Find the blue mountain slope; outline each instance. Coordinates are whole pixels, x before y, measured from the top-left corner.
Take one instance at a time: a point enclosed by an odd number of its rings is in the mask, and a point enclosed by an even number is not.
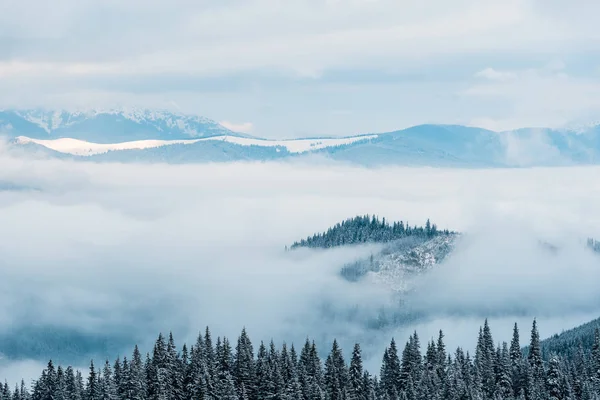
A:
[[[367,142],[361,142],[322,150],[333,158],[368,165],[402,164],[407,165],[443,165],[466,166],[499,166],[504,164],[502,159],[504,152],[500,137],[498,133],[481,129],[461,126],[433,125],[421,125],[403,130],[382,134],[378,137]]]
[[[9,111],[0,111],[0,133],[13,137],[22,135],[33,138],[48,138],[48,133],[40,126],[21,117],[13,111],[7,110]]]

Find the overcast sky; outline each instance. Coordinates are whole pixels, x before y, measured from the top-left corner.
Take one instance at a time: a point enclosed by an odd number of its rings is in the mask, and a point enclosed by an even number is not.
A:
[[[412,0],[171,0],[59,0],[52,2],[33,0],[0,0],[0,107],[100,107],[121,105],[165,108],[207,116],[252,134],[268,137],[290,137],[322,134],[337,135],[393,130],[421,123],[462,123],[499,130],[525,126],[558,126],[575,121],[587,121],[600,115],[600,38],[597,26],[600,4],[594,0]]]

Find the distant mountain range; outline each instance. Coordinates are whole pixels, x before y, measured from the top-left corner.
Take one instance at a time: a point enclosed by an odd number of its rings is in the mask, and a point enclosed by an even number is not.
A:
[[[12,137],[25,136],[34,139],[47,139],[70,138],[97,143],[115,143],[142,140],[179,140],[227,135],[244,137],[248,135],[236,133],[207,118],[180,114],[159,110],[137,109],[125,109],[90,110],[71,112],[60,110],[44,110],[40,109],[20,110],[6,110],[0,111],[0,132]]]
[[[221,162],[246,160],[261,161],[290,159],[316,155],[346,162],[369,166],[396,165],[474,167],[513,167],[600,164],[600,124],[576,129],[525,128],[512,131],[496,132],[480,128],[455,125],[421,125],[397,131],[336,138],[323,137],[310,139],[268,140],[234,132],[207,118],[185,115],[164,111],[122,109],[78,112],[33,110],[0,110],[0,134],[7,136],[14,147],[47,156],[92,161],[193,163],[198,162]]]

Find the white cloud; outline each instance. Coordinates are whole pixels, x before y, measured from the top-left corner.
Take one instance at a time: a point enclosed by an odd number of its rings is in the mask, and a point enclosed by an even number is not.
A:
[[[250,133],[252,132],[254,127],[252,122],[234,123],[235,122],[224,121],[220,121],[219,124],[230,130],[234,132],[245,133]]]
[[[485,78],[494,81],[507,81],[515,78],[516,74],[512,72],[508,71],[499,71],[492,68],[487,68],[483,70],[476,73],[475,76]]]
[[[49,12],[43,18],[48,29],[33,28],[26,20],[35,20],[27,3],[11,5],[15,10],[6,14],[6,34],[26,41],[14,50],[14,61],[31,62],[66,62],[65,70],[99,74],[115,71],[125,74],[186,73],[212,74],[258,68],[279,68],[313,76],[324,69],[355,66],[398,65],[398,61],[453,53],[516,49],[553,48],[562,44],[548,39],[559,38],[568,27],[547,24],[530,5],[528,0],[513,0],[502,2],[465,0],[449,3],[437,0],[429,0],[420,3],[387,0],[373,1],[331,2],[315,0],[285,4],[274,0],[229,1],[215,7],[201,3],[182,2],[177,6],[167,7],[161,2],[104,3],[89,1],[76,5],[69,1],[74,11],[67,13]],[[67,65],[87,61],[98,64],[81,69]],[[38,47],[38,42],[50,47],[57,46],[51,53]],[[103,29],[110,17],[111,31]],[[64,46],[62,40],[70,41],[72,46]],[[57,40],[43,41],[56,36]],[[91,41],[97,46],[87,46]]]
[[[459,94],[476,99],[482,103],[482,108],[494,113],[493,105],[503,104],[509,111],[499,117],[481,116],[473,118],[470,123],[497,130],[509,130],[528,126],[541,127],[559,127],[581,118],[600,115],[600,98],[597,94],[600,90],[600,81],[591,77],[580,77],[572,76],[564,72],[564,64],[556,61],[537,69],[502,71],[490,69],[481,71],[476,75],[488,78],[488,81],[474,84]],[[485,108],[486,103],[491,105]]]

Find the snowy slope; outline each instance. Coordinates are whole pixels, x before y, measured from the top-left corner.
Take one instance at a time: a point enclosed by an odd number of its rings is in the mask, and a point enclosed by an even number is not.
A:
[[[348,279],[354,281],[364,279],[388,287],[397,292],[405,292],[409,290],[411,279],[416,275],[426,272],[441,262],[451,253],[460,234],[439,235],[433,238],[428,238],[413,236],[408,237],[386,244],[382,250],[368,258],[345,266],[342,271],[342,275]]]
[[[144,140],[116,143],[95,143],[71,138],[49,139],[37,139],[21,136],[15,138],[15,143],[22,145],[32,143],[40,145],[58,152],[81,156],[89,156],[101,154],[113,151],[156,148],[163,146],[178,144],[192,144],[201,141],[221,141],[243,146],[280,147],[285,148],[288,152],[297,154],[328,147],[345,145],[374,138],[378,135],[368,135],[355,137],[341,138],[308,139],[288,140],[268,140],[229,136],[219,136],[201,139],[175,140]]]
[[[396,291],[404,292],[410,289],[410,284],[411,278],[418,274],[426,272],[445,259],[453,250],[458,235],[449,235],[447,236],[439,236],[424,242],[408,249],[400,249],[394,252],[393,247],[379,255],[371,271],[367,272],[366,278],[373,282],[385,285]]]

